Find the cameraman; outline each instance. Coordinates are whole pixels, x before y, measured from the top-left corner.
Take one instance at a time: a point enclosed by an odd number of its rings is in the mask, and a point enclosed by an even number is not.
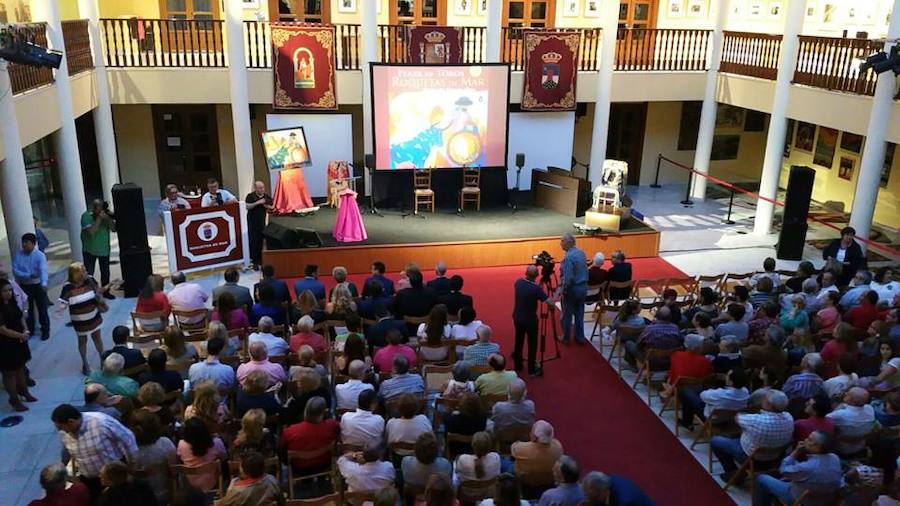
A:
[[[588,276],[586,255],[583,251],[575,247],[576,241],[572,234],[566,233],[560,238],[560,246],[566,252],[561,265],[561,282],[556,294],[562,298],[562,315],[561,322],[563,343],[569,344],[571,335],[571,329],[574,317],[575,339],[578,344],[585,344],[584,327],[584,306],[586,297]]]
[[[108,204],[100,199],[94,199],[91,204],[91,209],[81,215],[81,235],[84,264],[89,277],[94,275],[96,261],[99,261],[101,278],[101,286],[106,287],[110,282],[110,233],[117,231],[114,219],[108,208]],[[107,291],[102,295],[108,299],[115,299],[114,295]]]
[[[515,368],[518,373],[522,368],[522,359],[525,336],[528,336],[528,372],[532,375],[539,375],[540,371],[536,362],[538,331],[537,307],[539,301],[549,303],[553,302],[536,281],[538,274],[538,266],[530,265],[526,268],[525,277],[517,280],[514,285],[515,301],[513,317],[515,332],[515,347],[512,356]]]

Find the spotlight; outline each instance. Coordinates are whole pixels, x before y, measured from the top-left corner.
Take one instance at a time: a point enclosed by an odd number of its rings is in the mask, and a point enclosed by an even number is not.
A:
[[[35,45],[32,41],[28,40],[24,33],[10,28],[0,28],[0,58],[9,62],[36,67],[42,67],[58,69],[62,61],[63,53],[59,51],[51,50]]]

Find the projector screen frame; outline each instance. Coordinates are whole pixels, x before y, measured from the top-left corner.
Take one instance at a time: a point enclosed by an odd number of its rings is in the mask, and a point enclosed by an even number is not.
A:
[[[506,71],[505,124],[504,140],[503,165],[478,167],[482,169],[509,169],[505,162],[508,158],[509,146],[510,97],[511,79],[511,64],[499,62],[487,63],[458,63],[436,64],[400,63],[380,62],[369,62],[370,105],[371,111],[372,145],[371,149],[375,159],[372,170],[374,174],[381,172],[387,173],[401,171],[431,170],[444,171],[459,171],[467,167],[435,168],[422,167],[418,168],[404,169],[378,168],[377,145],[377,135],[376,118],[374,112],[375,107],[374,78],[374,70],[376,66],[393,67],[471,67],[475,66],[484,67],[505,67]]]
[[[296,168],[307,168],[312,166],[312,162],[310,146],[309,146],[304,126],[294,126],[292,127],[279,128],[260,131],[260,136],[259,136],[264,160],[269,171],[277,171]],[[307,152],[307,160],[301,164],[286,164],[280,167],[274,168],[269,164],[269,157],[267,156],[265,138],[266,134],[288,131],[295,131],[299,129],[303,142]]]

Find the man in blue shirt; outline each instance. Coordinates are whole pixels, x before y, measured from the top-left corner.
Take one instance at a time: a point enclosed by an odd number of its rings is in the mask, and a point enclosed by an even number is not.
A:
[[[585,496],[585,500],[582,504],[590,506],[655,506],[654,501],[647,496],[634,482],[619,476],[610,476],[598,471],[594,471],[585,476],[581,483]]]
[[[294,289],[296,297],[299,298],[303,291],[310,290],[319,302],[324,301],[325,297],[325,285],[318,280],[318,265],[312,264],[308,264],[305,268],[305,277],[294,284]]]
[[[22,249],[16,253],[12,263],[13,272],[16,280],[28,297],[28,306],[27,325],[30,333],[35,335],[35,308],[38,314],[41,330],[41,340],[47,340],[50,336],[50,325],[48,313],[48,298],[46,293],[48,282],[48,266],[45,254],[36,248],[38,238],[32,233],[27,233],[22,236]]]
[[[567,455],[563,455],[558,460],[554,466],[554,476],[557,486],[544,492],[540,497],[539,506],[578,506],[584,501],[585,497],[584,493],[578,482],[580,470],[576,461],[571,457]]]
[[[206,380],[212,381],[220,391],[232,390],[236,383],[236,375],[234,369],[227,365],[220,363],[218,356],[225,347],[225,341],[219,337],[212,337],[207,342],[207,357],[205,361],[196,363],[191,366],[188,373],[190,384],[192,389],[200,382]]]
[[[784,504],[792,504],[808,491],[808,499],[813,500],[817,498],[832,499],[841,488],[843,475],[840,459],[837,455],[825,451],[830,439],[826,432],[814,431],[807,439],[799,443],[794,452],[782,461],[779,471],[782,479],[763,474],[757,476],[753,500],[753,505],[770,506],[776,497]]]
[[[851,288],[844,293],[839,303],[845,312],[860,304],[859,300],[861,295],[871,289],[870,286],[872,279],[871,273],[864,271],[858,271],[850,284]]]
[[[574,332],[576,342],[580,344],[586,343],[584,332],[584,307],[587,289],[588,272],[587,267],[587,260],[584,252],[575,246],[576,242],[573,234],[567,233],[560,238],[560,245],[565,252],[561,267],[561,279],[558,293],[562,298],[562,316],[561,320],[562,332],[562,341],[566,344],[570,343],[571,332],[574,317]]]

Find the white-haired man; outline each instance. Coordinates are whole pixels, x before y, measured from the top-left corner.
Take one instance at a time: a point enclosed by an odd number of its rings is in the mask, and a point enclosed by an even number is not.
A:
[[[76,481],[68,489],[67,470],[62,463],[54,463],[43,468],[39,479],[41,487],[45,490],[45,497],[31,502],[28,506],[53,506],[57,505],[76,506],[89,506],[91,502],[91,495],[89,489],[82,483]]]
[[[103,385],[111,395],[119,395],[130,398],[136,397],[140,386],[136,381],[126,376],[122,375],[125,360],[123,356],[117,353],[110,353],[103,362],[102,370],[98,371],[92,371],[90,375],[86,378],[85,383],[98,383]]]
[[[284,369],[280,364],[272,363],[268,358],[268,351],[266,343],[260,340],[249,343],[250,362],[242,363],[237,369],[237,380],[242,386],[248,376],[253,372],[259,370],[265,373],[268,378],[269,386],[273,386],[279,383],[283,383],[288,379]]]
[[[493,407],[491,420],[493,424],[493,430],[496,432],[510,427],[521,426],[532,426],[535,420],[535,407],[534,402],[526,398],[527,391],[525,382],[519,378],[515,378],[508,384],[508,401],[503,401],[495,403]]]
[[[428,282],[426,286],[434,291],[438,295],[445,295],[450,292],[450,279],[446,276],[447,270],[447,264],[443,261],[438,261],[435,267],[435,273],[436,277]]]
[[[289,344],[283,338],[276,336],[272,333],[274,329],[274,322],[272,318],[268,316],[263,316],[259,321],[258,328],[258,332],[252,333],[248,338],[248,342],[251,344],[258,341],[264,342],[269,356],[280,356],[288,354],[290,350]]]
[[[516,442],[511,445],[511,455],[514,460],[515,476],[528,476],[528,485],[538,488],[542,486],[546,488],[554,483],[554,467],[559,458],[563,455],[563,445],[554,437],[554,428],[549,422],[542,420],[537,420],[532,427],[530,442]]]
[[[348,374],[350,379],[346,382],[335,386],[336,401],[338,409],[357,409],[359,394],[365,390],[374,390],[373,385],[362,382],[366,369],[366,363],[360,360],[353,360],[348,367]]]

